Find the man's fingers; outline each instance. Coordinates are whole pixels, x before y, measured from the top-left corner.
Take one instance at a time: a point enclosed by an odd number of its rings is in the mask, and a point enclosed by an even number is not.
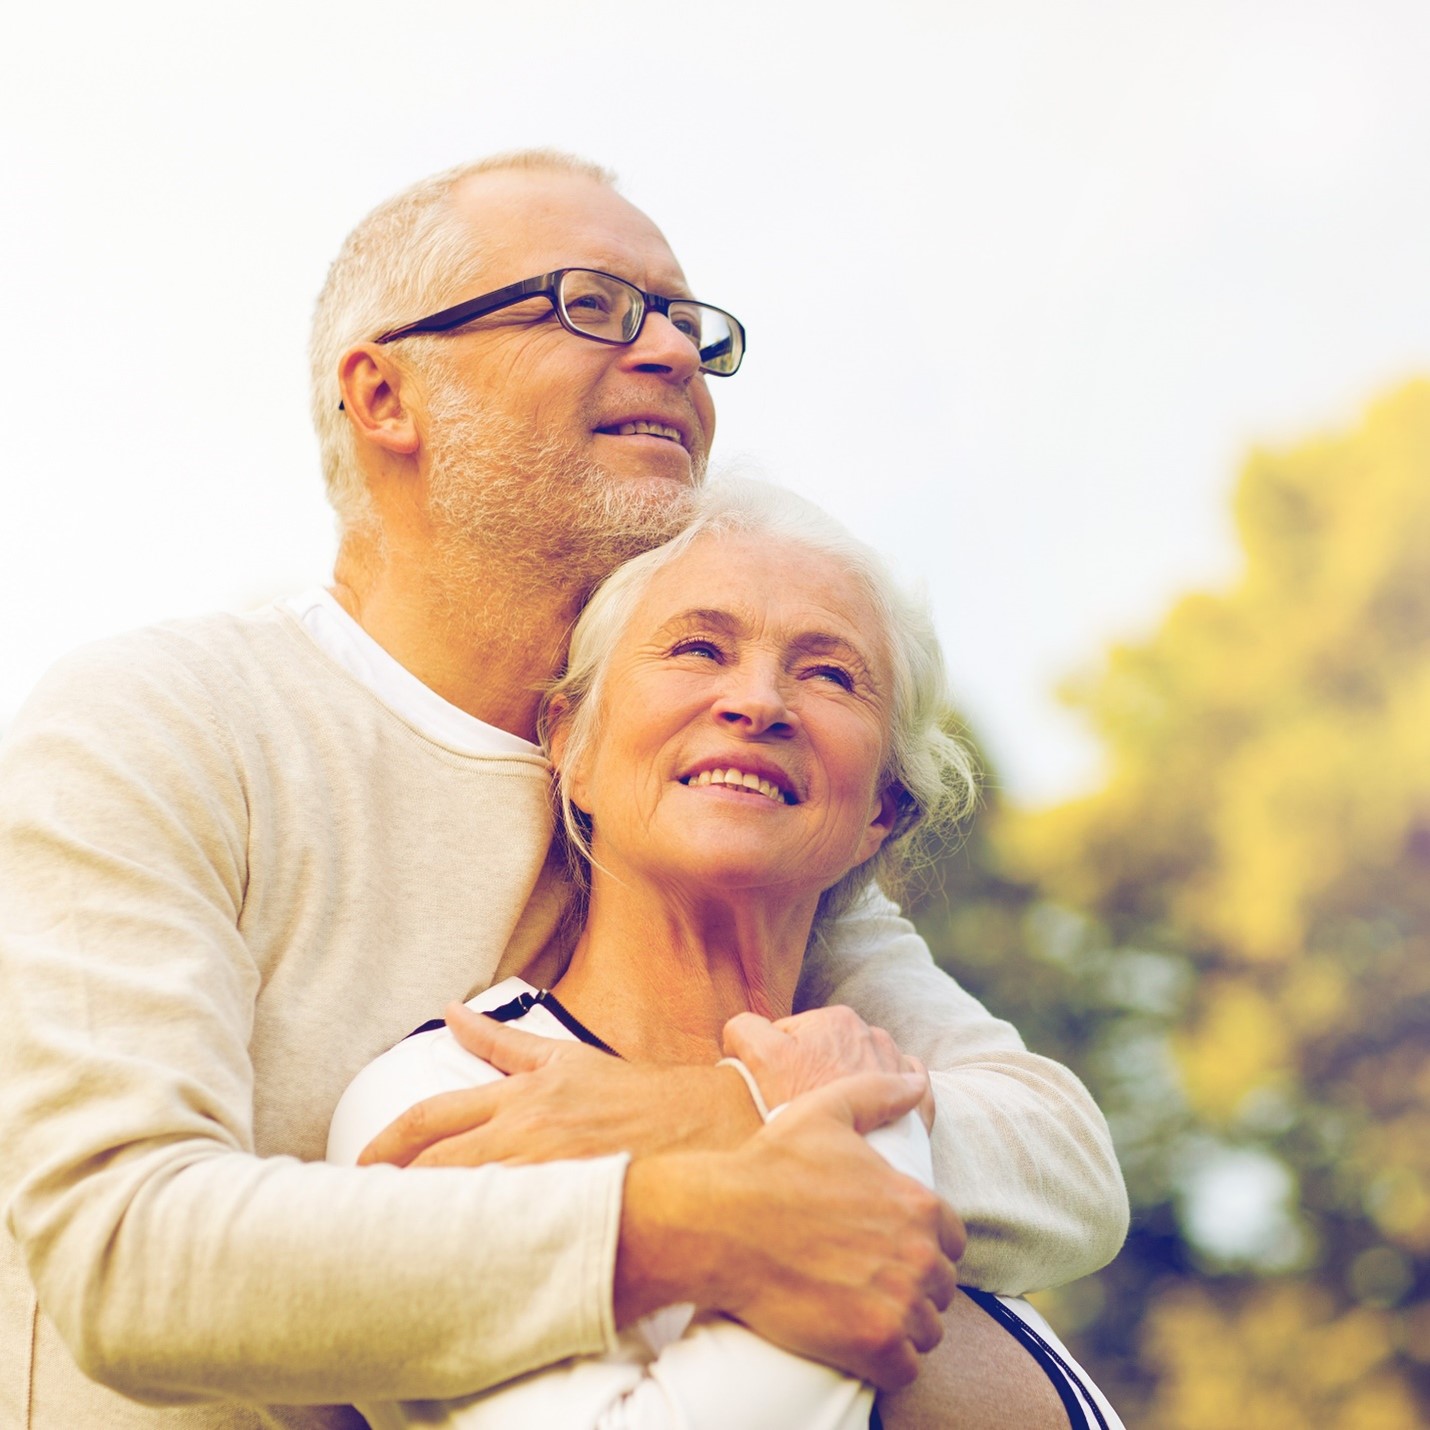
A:
[[[456,1039],[466,1050],[507,1074],[537,1070],[554,1057],[571,1050],[561,1042],[515,1029],[483,1014],[475,1013],[464,1005],[454,1002],[444,1010],[445,1021]]]
[[[963,1221],[954,1210],[945,1203],[940,1202],[938,1237],[941,1249],[950,1262],[958,1262],[962,1257],[966,1248],[967,1234]],[[945,1294],[942,1285],[938,1289],[941,1294],[932,1296],[940,1310],[946,1309],[957,1287],[956,1277],[951,1275]]]
[[[860,1073],[840,1079],[803,1096],[784,1116],[799,1110],[807,1115],[820,1112],[836,1117],[864,1135],[893,1121],[918,1106],[927,1085],[927,1078],[911,1073],[880,1073]]]
[[[433,1144],[484,1124],[494,1114],[504,1084],[496,1083],[474,1088],[437,1094],[410,1107],[372,1139],[358,1158],[358,1166],[379,1163],[407,1166]]]
[[[925,1301],[920,1303],[911,1314],[910,1339],[915,1349],[921,1354],[926,1354],[942,1341],[944,1333],[944,1327],[939,1312],[931,1302]]]
[[[921,1100],[917,1110],[927,1132],[932,1133],[936,1114],[936,1105],[931,1082],[928,1082],[924,1096]],[[928,1076],[926,1066],[916,1056],[899,1054],[900,1061],[904,1071],[919,1075],[927,1080]]]
[[[529,1160],[519,1147],[513,1149],[500,1131],[501,1123],[489,1122],[434,1142],[422,1150],[407,1165],[411,1167],[476,1167],[500,1163],[507,1166],[528,1164]]]
[[[915,1380],[918,1370],[918,1356],[911,1341],[905,1337],[890,1346],[881,1350],[864,1366],[856,1369],[856,1373],[882,1390],[894,1390],[910,1384]]]
[[[722,1049],[726,1055],[748,1063],[759,1060],[762,1050],[782,1050],[788,1040],[769,1020],[750,1012],[743,1012],[730,1019],[725,1025],[722,1034]]]

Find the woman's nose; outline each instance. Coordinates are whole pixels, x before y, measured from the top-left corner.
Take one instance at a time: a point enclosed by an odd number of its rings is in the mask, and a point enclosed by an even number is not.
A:
[[[741,673],[714,702],[713,713],[718,722],[745,735],[771,734],[792,734],[797,724],[797,717],[787,699],[782,682],[769,673]]]

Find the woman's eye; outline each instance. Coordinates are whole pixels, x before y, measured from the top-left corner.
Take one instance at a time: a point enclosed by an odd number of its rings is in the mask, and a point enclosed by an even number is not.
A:
[[[672,650],[673,655],[685,655],[689,654],[701,656],[717,661],[722,659],[722,652],[717,644],[711,640],[691,638],[678,643]]]
[[[808,673],[813,677],[835,683],[843,689],[850,691],[854,690],[854,679],[848,671],[840,667],[831,665],[819,665],[811,668]]]

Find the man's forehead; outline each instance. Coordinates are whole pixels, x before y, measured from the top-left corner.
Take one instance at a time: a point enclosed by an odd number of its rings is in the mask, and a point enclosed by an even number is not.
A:
[[[482,255],[483,285],[496,287],[560,267],[591,267],[613,272],[649,290],[666,293],[689,292],[682,271],[665,238],[652,220],[609,186],[581,174],[555,170],[492,170],[466,178],[454,191],[453,204],[471,228],[474,244]]]

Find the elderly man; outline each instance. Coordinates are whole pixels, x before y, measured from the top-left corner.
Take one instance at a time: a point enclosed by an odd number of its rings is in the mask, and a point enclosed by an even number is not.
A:
[[[328,1402],[456,1395],[610,1343],[616,1323],[678,1299],[729,1311],[773,1339],[890,1386],[909,1380],[964,1238],[951,1210],[884,1167],[847,1124],[874,1106],[748,1141],[757,1119],[735,1071],[554,1064],[519,1081],[521,1101],[432,1110],[400,1132],[405,1158],[492,1164],[514,1119],[525,1147],[585,1160],[522,1166],[332,1168],[319,1161],[334,1100],[353,1072],[448,1000],[559,956],[564,886],[548,855],[547,767],[532,743],[538,692],[562,660],[566,629],[591,585],[616,563],[679,527],[683,495],[701,477],[715,422],[706,376],[737,367],[744,333],[729,315],[696,302],[660,232],[590,165],[541,152],[491,160],[420,184],[365,219],[335,261],[314,322],[314,412],[342,537],[333,588],[253,614],[161,626],[84,650],[54,670],[18,719],[0,757],[0,955],[8,1032],[0,1056],[5,1231],[0,1255],[0,1421],[39,1427],[349,1425],[354,1414]],[[1126,1200],[1101,1118],[1074,1077],[1037,1056],[938,971],[896,910],[871,901],[810,967],[806,999],[848,1004],[934,1068],[938,1185],[968,1227],[965,1279],[1012,1293],[1086,1273],[1112,1254],[1125,1228]]]

